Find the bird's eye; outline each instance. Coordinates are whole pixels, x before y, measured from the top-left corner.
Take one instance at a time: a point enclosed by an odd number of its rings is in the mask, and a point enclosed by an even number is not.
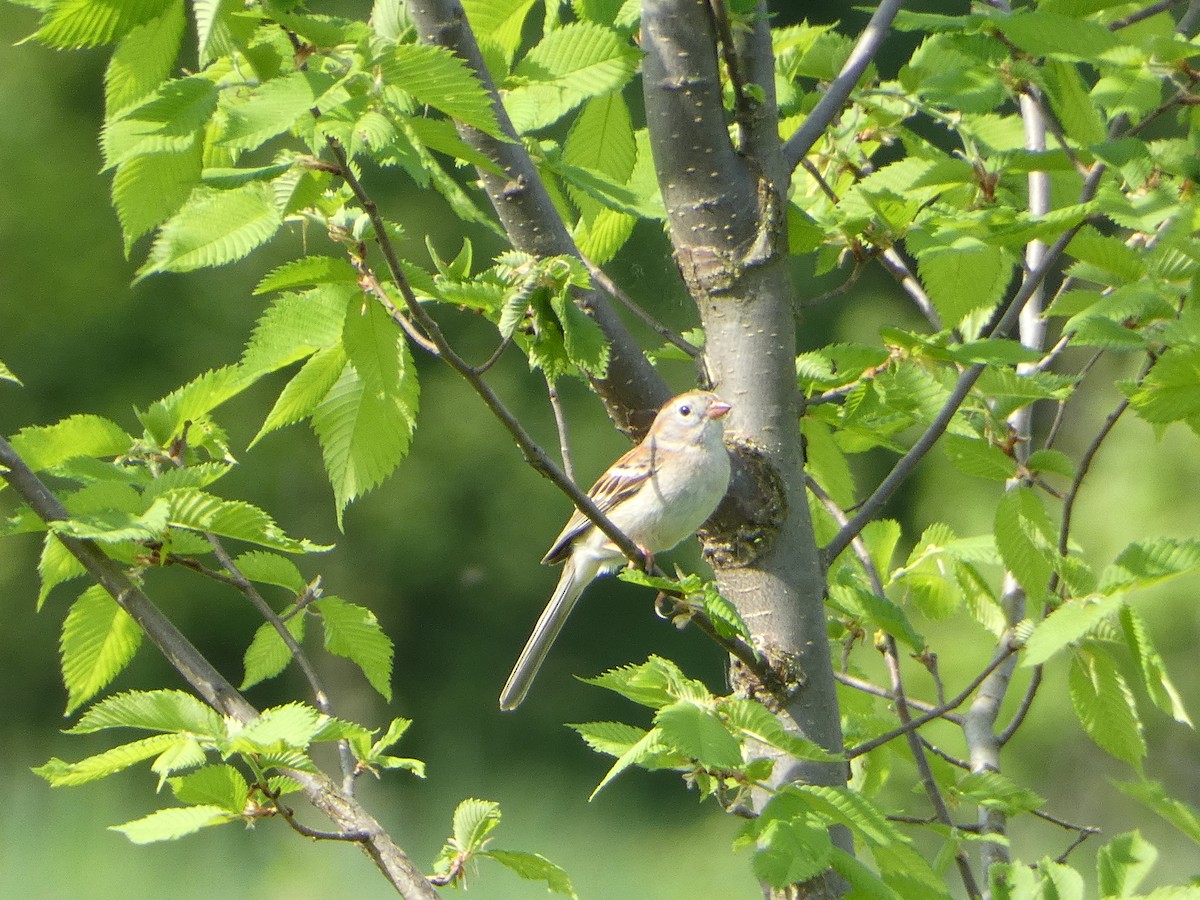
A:
[[[689,405],[685,404],[680,407],[679,411],[682,416],[687,417],[691,415],[692,410]]]

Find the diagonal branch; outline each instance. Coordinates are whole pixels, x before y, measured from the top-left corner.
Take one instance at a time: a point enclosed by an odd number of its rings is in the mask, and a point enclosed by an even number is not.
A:
[[[787,139],[782,149],[784,159],[790,170],[794,169],[807,154],[838,115],[869,64],[879,51],[904,0],[882,0],[867,25],[841,71],[799,128]]]
[[[61,535],[57,538],[88,572],[140,626],[148,638],[202,699],[223,715],[245,723],[257,717],[258,711],[228,682],[131,579],[95,542]],[[325,773],[290,771],[290,776],[301,784],[308,800],[337,824],[342,834],[352,835],[402,897],[435,900],[438,896],[411,860],[369,813],[350,797],[341,792]],[[50,523],[68,518],[66,509],[4,439],[0,437],[0,476],[41,520]]]

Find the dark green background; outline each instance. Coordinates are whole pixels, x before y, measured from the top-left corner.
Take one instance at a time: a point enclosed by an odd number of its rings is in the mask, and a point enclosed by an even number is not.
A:
[[[589,804],[586,797],[608,766],[560,722],[619,719],[645,724],[644,711],[570,678],[661,652],[719,689],[723,678],[720,655],[695,632],[677,632],[651,615],[648,594],[610,580],[589,592],[523,709],[501,715],[494,699],[557,574],[536,565],[570,508],[554,488],[523,465],[514,446],[469,390],[436,361],[419,356],[423,408],[411,456],[382,488],[350,508],[339,534],[316,442],[305,428],[286,429],[245,452],[283,379],[261,386],[220,412],[242,467],[218,487],[267,507],[290,533],[339,544],[330,555],[300,560],[305,575],[322,575],[326,590],[374,609],[397,645],[393,702],[385,705],[348,665],[315,652],[341,714],[373,724],[401,714],[416,721],[398,752],[428,760],[429,781],[397,775],[361,786],[365,802],[425,867],[441,844],[457,801],[472,796],[501,801],[505,816],[494,846],[540,851],[569,870],[583,898],[757,898],[747,859],[728,850],[738,824],[697,800],[670,776],[629,773]],[[24,389],[0,383],[0,434],[79,412],[100,413],[136,431],[133,412],[204,370],[232,362],[265,302],[249,292],[262,273],[296,253],[302,237],[293,233],[236,267],[130,284],[146,243],[125,261],[97,146],[105,53],[59,53],[16,41],[36,28],[32,11],[0,5],[0,357],[24,380]],[[62,737],[64,696],[56,668],[57,634],[74,586],[58,589],[35,615],[37,540],[25,536],[0,544],[0,895],[27,898],[316,897],[334,890],[363,897],[391,896],[366,859],[345,845],[312,845],[271,821],[247,835],[233,825],[168,845],[137,848],[103,827],[145,814],[171,800],[153,795],[154,779],[144,767],[84,788],[51,790],[28,770],[54,754],[72,760],[105,747],[112,736]],[[1078,512],[1079,538],[1094,565],[1108,561],[1126,542],[1153,534],[1191,535],[1200,519],[1196,441],[1177,427],[1160,440],[1130,417],[1098,458]],[[1112,790],[1104,779],[1132,774],[1093,747],[1073,720],[1062,665],[1052,667],[1031,721],[1005,757],[1006,770],[1052,798],[1051,812],[1116,833],[1137,826],[1164,852],[1156,877],[1177,878],[1197,870],[1195,848]],[[237,594],[168,570],[148,584],[153,597],[235,682],[256,617]],[[930,521],[946,520],[965,535],[988,531],[997,485],[966,479],[936,457],[890,505],[910,544]],[[848,295],[806,317],[800,350],[832,340],[876,340],[880,324],[916,323],[895,285],[871,272]],[[658,227],[643,225],[610,272],[658,315],[680,328],[695,323]],[[1193,662],[1197,620],[1194,580],[1138,601],[1193,713],[1200,711],[1200,681]],[[445,257],[456,253],[465,230],[435,197],[410,192],[396,172],[366,171],[366,183],[410,235],[401,251],[424,264],[426,234]],[[1147,708],[1152,774],[1182,799],[1200,803],[1199,744],[1194,734]],[[580,479],[592,478],[626,447],[582,384],[564,383]],[[546,447],[557,445],[541,379],[511,350],[489,378]],[[988,654],[989,639],[972,623],[957,618],[932,629],[951,691],[972,675]],[[1128,373],[1119,363],[1102,370],[1070,421],[1069,446],[1079,448],[1118,397],[1111,381]],[[442,320],[468,358],[485,359],[496,339],[473,318],[446,312]],[[471,894],[485,899],[539,896],[541,891],[486,863]],[[1048,825],[1021,829],[1016,851],[1028,859],[1061,853],[1070,837]],[[146,647],[116,689],[180,684]],[[286,677],[250,692],[259,706],[305,695],[300,680]],[[897,751],[897,799],[921,814],[911,766]],[[820,293],[838,281],[811,282],[811,263],[799,262],[800,295]],[[690,368],[676,363],[666,374],[680,390],[690,384]],[[826,21],[833,6],[779,4]],[[951,752],[962,753],[961,737],[947,727],[935,734]],[[477,259],[495,246],[474,230]],[[332,253],[320,235],[309,235],[311,250]],[[697,558],[690,547],[672,556],[690,566]],[[928,684],[913,673],[913,691],[928,697]],[[865,21],[861,13],[844,13],[853,28]]]

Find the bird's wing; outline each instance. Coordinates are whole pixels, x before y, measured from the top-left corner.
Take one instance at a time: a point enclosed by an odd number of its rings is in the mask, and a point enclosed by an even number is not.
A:
[[[622,456],[601,476],[587,494],[605,515],[638,491],[643,483],[649,479],[653,470],[652,453],[648,444],[643,443]],[[558,564],[569,556],[572,544],[576,538],[593,524],[581,511],[576,510],[560,533],[543,559],[543,564]]]

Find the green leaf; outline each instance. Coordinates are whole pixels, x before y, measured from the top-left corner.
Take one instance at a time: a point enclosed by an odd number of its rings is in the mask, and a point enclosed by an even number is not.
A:
[[[609,345],[607,339],[597,323],[573,302],[569,290],[563,289],[552,298],[551,305],[562,327],[564,346],[567,356],[571,363],[590,376],[598,378],[604,377],[609,362]]]
[[[617,90],[629,81],[635,71],[639,54],[616,32],[591,22],[575,22],[549,32],[516,67],[514,74],[518,80],[517,86],[506,92],[505,105],[518,133],[536,130],[552,124],[585,101]]]
[[[656,728],[649,731],[616,760],[589,796],[589,801],[595,798],[599,792],[629,767],[636,765],[642,765],[650,768],[668,752],[669,748],[663,743],[659,730]]]
[[[75,415],[48,426],[26,427],[12,437],[10,442],[13,448],[31,470],[38,472],[76,457],[105,457],[118,456],[128,451],[132,445],[132,437],[109,419],[93,415]]]
[[[1168,796],[1160,782],[1149,780],[1143,780],[1139,782],[1115,782],[1116,786],[1124,793],[1140,802],[1171,824],[1195,843],[1200,845],[1200,811],[1188,804]]]
[[[342,258],[327,256],[307,256],[286,263],[274,269],[259,282],[253,291],[255,295],[301,287],[329,284],[357,284],[357,276],[352,266]]]
[[[1078,145],[1086,147],[1104,140],[1106,135],[1103,121],[1088,95],[1084,81],[1075,65],[1057,60],[1046,60],[1041,71],[1052,108],[1068,137],[1072,138]]]
[[[1075,464],[1066,454],[1056,450],[1042,450],[1033,451],[1026,460],[1025,467],[1029,472],[1053,474],[1072,479],[1075,473]]]
[[[1178,691],[1167,673],[1164,662],[1154,645],[1144,621],[1132,607],[1125,605],[1120,608],[1119,616],[1126,643],[1136,664],[1144,686],[1152,701],[1163,711],[1182,724],[1194,727]]]
[[[64,621],[60,643],[60,650],[63,679],[68,691],[66,714],[72,713],[110,683],[129,663],[140,645],[142,636],[141,628],[102,587],[97,585],[85,590],[72,606]]]
[[[680,701],[658,710],[654,719],[662,742],[680,755],[693,760],[702,767],[716,769],[737,769],[743,764],[740,743],[711,711],[689,701]]]
[[[328,719],[310,706],[297,702],[270,708],[260,713],[258,717],[233,731],[232,735],[234,752],[254,752],[280,744],[288,748],[305,749],[310,745]]]
[[[1117,36],[1098,23],[1050,12],[1035,11],[994,18],[989,21],[1019,48],[1033,55],[1090,63],[1107,51],[1117,47],[1119,43]]]
[[[105,75],[105,111],[110,118],[150,94],[169,76],[178,55],[185,25],[185,10],[183,0],[165,0],[162,13],[133,28],[122,40],[110,59]]]
[[[169,779],[174,796],[182,803],[192,805],[207,805],[219,807],[235,815],[240,815],[245,811],[249,794],[249,785],[240,772],[230,764],[209,765],[189,774]]]
[[[874,847],[906,844],[906,840],[887,819],[883,812],[865,796],[844,787],[806,785],[793,785],[785,789],[802,795],[802,800],[811,810],[847,826],[857,834],[861,835]]]
[[[159,776],[158,788],[160,791],[168,778],[176,772],[195,768],[204,764],[206,760],[205,748],[195,739],[189,736],[181,736],[179,740],[165,750],[151,763],[151,770]]]
[[[644,706],[657,709],[667,706],[679,699],[709,700],[712,696],[702,682],[687,678],[675,663],[660,657],[652,655],[643,665],[629,665],[611,669],[597,677],[580,679],[586,683],[606,688]]]
[[[387,700],[391,700],[391,678],[393,662],[393,644],[384,632],[375,615],[370,610],[335,597],[325,597],[312,604],[322,617],[326,649],[331,653],[349,659],[359,666],[371,686]]]
[[[485,41],[495,44],[502,52],[506,62],[510,65],[521,42],[524,22],[535,0],[463,0],[463,6],[472,30],[481,42]]]
[[[124,770],[138,763],[167,751],[185,739],[175,734],[158,734],[113,748],[75,763],[68,763],[54,757],[42,766],[34,768],[33,772],[46,780],[52,787],[79,786],[108,776]]]
[[[174,690],[157,690],[148,692],[138,691],[126,692],[106,698],[89,709],[68,733],[83,734],[111,728],[126,727],[168,732],[179,732],[211,738],[221,737],[225,730],[221,716],[193,695]]]
[[[1038,809],[1045,804],[1045,800],[1033,791],[1018,785],[1010,778],[998,772],[982,771],[967,774],[960,778],[955,788],[957,795],[970,801],[1000,811],[1009,816]]]
[[[217,806],[203,805],[162,809],[136,820],[115,826],[110,826],[109,830],[121,832],[134,844],[143,844],[174,840],[197,832],[204,828],[233,821],[240,818]]]
[[[1130,395],[1131,404],[1140,417],[1153,424],[1164,424],[1185,419],[1200,420],[1200,347],[1174,347],[1163,354]]]
[[[318,545],[306,540],[297,540],[286,535],[266,512],[248,502],[225,500],[202,491],[186,489],[166,492],[154,505],[162,504],[168,512],[170,526],[235,539],[293,553],[319,552],[329,549],[329,545]]]
[[[292,660],[292,653],[272,623],[265,623],[257,629],[253,638],[244,655],[244,678],[238,690],[244,690],[264,680],[272,678],[280,674]],[[285,625],[297,643],[301,643],[304,637],[306,618],[304,614],[300,613],[286,620]]]
[[[1101,898],[1125,898],[1134,895],[1138,886],[1146,877],[1158,856],[1157,850],[1142,838],[1139,832],[1133,831],[1115,837],[1097,851],[1097,884]]]
[[[752,866],[756,878],[778,888],[805,882],[820,875],[829,865],[833,847],[828,828],[821,824],[814,825],[802,818],[786,819],[773,818],[762,831],[759,840],[760,848],[753,857]]]
[[[113,203],[122,227],[126,256],[135,242],[174,214],[188,199],[201,178],[202,148],[198,141],[189,147],[177,152],[150,153],[136,156],[119,164],[114,175],[112,190]]]
[[[217,407],[250,386],[256,378],[237,366],[227,366],[203,373],[185,385],[152,404],[144,411],[138,411],[138,418],[154,440],[164,447],[181,434],[187,422],[193,423],[188,435],[190,443],[196,444],[199,431],[195,426]]]
[[[471,853],[482,849],[491,833],[499,824],[501,817],[499,804],[492,801],[469,798],[460,803],[454,812],[452,829],[453,839],[461,851]]]
[[[544,882],[548,891],[573,898],[577,897],[567,873],[561,868],[540,854],[507,850],[490,850],[479,855],[498,862],[525,880]]]
[[[1200,570],[1200,540],[1186,539],[1158,538],[1142,542],[1135,542],[1126,547],[1103,573],[1101,579],[1101,590],[1106,593],[1121,591],[1141,590],[1170,580],[1181,575],[1190,574]]]
[[[947,434],[940,440],[944,450],[953,465],[967,475],[993,481],[1005,481],[1014,476],[1016,464],[1014,459],[983,437],[969,437],[958,434]]]
[[[58,585],[87,573],[84,567],[66,548],[53,532],[47,532],[44,538],[42,550],[38,563],[38,570],[41,581],[37,603],[38,610],[40,610],[51,590]]]
[[[34,38],[49,46],[59,49],[76,49],[108,45],[128,33],[139,24],[159,15],[165,10],[168,0],[58,0],[50,5]]]
[[[1013,259],[999,247],[972,237],[960,236],[947,244],[924,249],[918,253],[918,270],[927,292],[946,326],[958,325],[967,314],[993,306],[999,299],[1012,277]]]
[[[778,717],[757,700],[731,697],[718,701],[717,711],[726,721],[727,728],[741,736],[781,750],[798,759],[831,762],[838,761],[842,758],[828,752],[810,740],[788,732]]]
[[[402,358],[403,382],[389,387],[387,393],[371,391],[352,365],[346,365],[339,379],[312,412],[312,424],[321,445],[325,467],[334,491],[339,524],[350,501],[375,487],[394,470],[408,450],[415,421],[418,387],[406,345],[396,339],[395,349]]]
[[[307,585],[296,565],[290,559],[268,551],[255,550],[242,553],[236,558],[235,563],[240,572],[249,580],[281,587],[298,594],[304,590]]]
[[[345,352],[339,343],[335,346],[316,352],[289,382],[280,394],[257,435],[248,446],[253,447],[259,440],[274,430],[299,421],[311,415],[327,396],[346,368]]]
[[[637,162],[637,150],[630,113],[620,92],[614,92],[586,102],[572,125],[563,146],[562,161],[567,167],[573,167],[598,173],[621,185],[626,184]],[[592,220],[601,210],[601,205],[588,193],[569,180],[566,189],[585,220]]]
[[[579,724],[570,724],[566,726],[578,732],[590,748],[599,753],[619,758],[647,735],[645,729],[618,722],[592,722]]]
[[[230,190],[197,188],[184,206],[159,231],[146,262],[137,273],[137,281],[161,272],[183,272],[222,265],[241,259],[273,237],[282,222],[270,185],[252,182]]]
[[[338,344],[347,319],[347,312],[354,300],[362,296],[353,284],[329,284],[298,294],[287,293],[277,297],[259,319],[243,353],[241,367],[249,375],[264,374],[306,357],[319,350],[330,348]]]
[[[425,44],[404,44],[392,48],[389,54],[378,61],[383,79],[409,93],[421,104],[431,106],[464,123],[497,138],[504,139],[495,116],[489,95],[464,61],[446,48]]]
[[[913,625],[904,610],[885,597],[880,596],[858,583],[836,583],[829,586],[829,601],[847,614],[869,625],[882,630],[905,643],[916,652],[922,652],[926,646],[926,641]],[[920,594],[918,601],[920,605],[933,611],[932,606],[945,607],[946,614],[957,605],[956,599],[947,595],[945,603],[937,604],[933,596],[952,591],[949,580],[941,577],[944,586],[940,588],[935,580],[917,574],[905,576],[904,580],[915,594]],[[939,560],[932,563],[936,567],[943,565]]]
[[[324,72],[305,70],[275,78],[255,87],[244,102],[229,103],[226,107],[226,116],[218,138],[218,143],[233,151],[255,149],[267,140],[290,129],[299,117],[311,117],[321,97],[334,83],[334,78]]]
[[[1132,693],[1127,682],[1117,669],[1109,656],[1096,647],[1087,652],[1077,652],[1073,659],[1069,682],[1071,699],[1077,715],[1086,732],[1097,745],[1115,757],[1126,762],[1140,773],[1146,749],[1142,728]]]
[[[164,82],[135,106],[124,109],[106,121],[101,142],[105,169],[110,168],[144,154],[185,152],[194,149],[217,108],[218,90],[210,79],[198,75]]]
[[[1053,611],[1040,623],[1026,644],[1021,666],[1034,666],[1043,663],[1060,650],[1092,633],[1101,623],[1108,622],[1124,603],[1121,597],[1087,597],[1068,601]]]
[[[994,521],[994,533],[997,547],[1006,567],[1013,575],[1031,598],[1039,598],[1044,595],[1057,557],[1054,528],[1050,523],[1041,500],[1030,488],[1018,487],[1006,492],[998,504]]]

